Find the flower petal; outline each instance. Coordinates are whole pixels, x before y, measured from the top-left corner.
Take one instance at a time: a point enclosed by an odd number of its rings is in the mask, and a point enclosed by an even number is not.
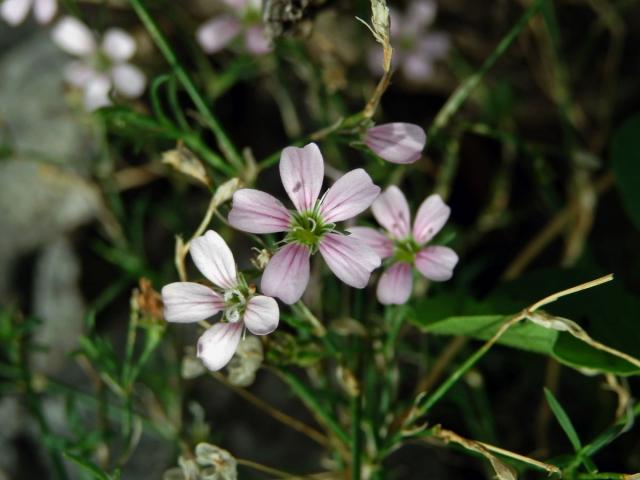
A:
[[[26,19],[33,0],[6,0],[0,4],[0,15],[10,26],[16,26],[22,23]]]
[[[52,38],[59,48],[72,55],[81,57],[89,55],[96,51],[96,42],[93,33],[85,24],[73,17],[68,16],[63,18],[53,27],[52,34]]]
[[[434,281],[444,281],[448,280],[452,277],[454,268],[459,260],[458,256],[451,248],[442,246],[433,246],[422,249],[416,256],[415,263],[416,267],[423,276]]]
[[[311,143],[302,148],[290,147],[283,149],[279,165],[280,174],[283,185],[287,193],[297,210],[301,212],[312,208],[317,200],[324,178],[324,163],[322,155],[318,147],[315,143]]]
[[[432,24],[435,19],[437,12],[437,3],[433,0],[415,0],[409,3],[404,24],[404,32],[416,35],[420,33],[426,27]]]
[[[398,122],[379,125],[368,129],[364,139],[365,144],[380,157],[390,162],[398,164],[406,164],[413,163],[419,159],[426,144],[426,134],[423,128],[415,124]]]
[[[57,12],[58,5],[56,0],[35,0],[34,7],[34,14],[36,21],[42,24],[46,24],[50,22],[53,18]]]
[[[309,282],[310,261],[309,263],[310,251],[306,246],[295,244],[288,244],[283,247],[272,257],[264,271],[261,282],[261,291],[265,294],[272,297],[276,297],[288,304],[292,304],[298,301],[302,296]]]
[[[333,222],[342,221],[353,217],[367,209],[380,193],[380,187],[374,184],[368,174],[362,169],[355,169],[347,173],[337,180],[327,191],[322,202],[321,212],[324,220],[327,222]]]
[[[410,234],[410,210],[406,199],[402,191],[397,186],[390,186],[376,199],[372,206],[372,212],[378,223],[382,226],[396,239],[404,239]]]
[[[425,199],[419,208],[413,226],[413,238],[420,244],[426,243],[430,240],[440,231],[447,221],[450,215],[450,207],[447,206],[439,195],[433,194]]]
[[[201,273],[214,284],[225,289],[233,288],[237,282],[236,268],[234,259],[231,251],[226,243],[216,231],[209,230],[202,236],[197,238],[192,241],[190,250],[192,259]]]
[[[91,80],[99,75],[93,67],[81,60],[76,60],[67,64],[64,69],[64,76],[66,81],[73,86],[80,88],[84,88]]]
[[[136,43],[133,37],[127,32],[119,28],[109,28],[104,34],[101,46],[102,50],[108,58],[115,62],[125,62],[132,58],[136,50]]]
[[[419,84],[425,83],[432,77],[434,70],[434,64],[432,59],[424,56],[421,52],[417,51],[409,54],[402,60],[400,68],[405,78],[410,81]],[[410,163],[419,159],[419,155],[411,162],[405,162]]]
[[[191,282],[176,282],[167,285],[162,288],[162,298],[164,305],[164,316],[166,321],[171,322],[185,323],[196,322],[207,319],[220,311],[224,308],[224,302],[221,296],[210,288],[200,284]]]
[[[211,327],[199,338],[197,346],[197,355],[208,369],[214,371],[222,369],[232,358],[237,348],[242,336],[243,326],[243,322],[229,323],[221,323],[219,322]]]
[[[387,305],[390,304],[395,304],[399,305],[407,302],[411,294],[412,286],[412,267],[407,263],[403,262],[399,262],[394,264],[383,273],[379,280],[377,288],[377,297],[380,303]]]
[[[271,297],[259,295],[251,298],[247,305],[244,317],[244,323],[251,332],[256,335],[265,335],[271,333],[277,328],[279,321],[279,310],[277,302]]]
[[[121,95],[126,98],[139,98],[143,93],[146,86],[146,75],[137,67],[127,63],[123,63],[117,65],[112,68],[112,76],[115,90]]]
[[[351,236],[361,241],[371,248],[383,259],[393,255],[393,242],[387,236],[375,229],[368,227],[351,227],[347,230],[351,233]]]
[[[351,236],[347,236],[331,233],[325,236],[321,241],[319,247],[320,252],[329,267],[336,276],[345,283],[356,288],[364,288],[367,284],[369,280],[371,272],[381,264],[380,256],[376,252],[361,241]]]
[[[232,207],[229,213],[228,218],[229,223],[236,229],[250,233],[259,234],[274,233],[288,230],[290,222],[290,213],[280,201],[271,195],[261,191],[252,189],[242,189],[235,192],[233,196]]]
[[[203,51],[208,54],[213,54],[223,49],[241,30],[241,25],[238,19],[231,15],[223,15],[211,19],[199,27],[196,33],[196,38]]]
[[[89,79],[84,88],[84,101],[85,109],[90,112],[106,106],[110,105],[111,101],[109,97],[109,92],[111,89],[111,81],[106,75],[95,75]]]
[[[269,41],[262,26],[252,26],[245,31],[245,40],[247,51],[254,55],[262,55],[271,51],[271,46]]]

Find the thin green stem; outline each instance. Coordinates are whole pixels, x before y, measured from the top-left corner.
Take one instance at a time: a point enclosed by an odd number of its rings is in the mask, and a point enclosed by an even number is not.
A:
[[[218,146],[227,160],[239,171],[243,168],[244,164],[241,156],[229,138],[203,97],[198,91],[195,85],[185,70],[178,61],[177,57],[171,48],[155,22],[151,17],[141,0],[130,0],[131,5],[146,28],[157,46],[165,58],[172,68],[176,76],[191,99],[197,109],[215,135]]]
[[[352,462],[351,466],[352,478],[354,480],[361,480],[362,447],[361,443],[362,435],[361,428],[362,406],[362,399],[359,393],[351,398],[352,434]]]

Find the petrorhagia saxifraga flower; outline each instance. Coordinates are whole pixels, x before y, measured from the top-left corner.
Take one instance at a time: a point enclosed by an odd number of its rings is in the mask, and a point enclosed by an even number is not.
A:
[[[288,147],[283,150],[279,166],[283,185],[296,210],[292,213],[277,199],[264,192],[251,189],[241,189],[234,194],[232,207],[228,218],[231,225],[240,230],[256,234],[286,232],[282,246],[271,259],[265,268],[261,283],[261,292],[280,299],[287,304],[293,304],[301,298],[309,282],[310,256],[319,251],[332,272],[341,280],[352,287],[363,288],[367,285],[371,272],[380,265],[381,259],[377,253],[360,240],[337,229],[336,223],[352,218],[368,208],[379,194],[380,190],[363,169],[352,170],[341,177],[318,199],[324,177],[324,161],[317,144],[311,143],[302,148]]]
[[[202,321],[222,311],[221,320],[206,330],[199,339],[197,347],[197,355],[210,370],[219,370],[228,363],[236,351],[245,327],[255,335],[267,335],[277,328],[279,320],[279,309],[277,303],[273,298],[262,295],[255,295],[255,289],[247,284],[242,274],[237,272],[232,252],[219,234],[209,229],[204,235],[193,240],[190,251],[192,259],[202,274],[214,284],[213,288],[195,282],[177,282],[166,285],[162,290],[165,318],[168,322],[189,323]]]
[[[404,304],[409,299],[412,289],[412,265],[424,276],[432,281],[444,281],[449,280],[458,261],[458,256],[452,249],[444,246],[425,246],[442,228],[450,216],[450,209],[437,194],[427,197],[419,208],[412,229],[410,223],[411,219],[408,203],[402,191],[397,186],[391,186],[379,196],[372,206],[372,211],[378,223],[386,229],[386,235],[375,229],[367,227],[353,227],[349,229],[353,237],[361,240],[376,250],[382,258],[391,258],[390,265],[381,276],[377,288],[377,297],[382,304]]]

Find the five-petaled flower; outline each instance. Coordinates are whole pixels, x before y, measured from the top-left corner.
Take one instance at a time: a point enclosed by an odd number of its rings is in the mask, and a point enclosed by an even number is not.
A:
[[[352,218],[367,209],[379,194],[380,190],[363,169],[352,170],[340,178],[318,199],[324,176],[324,163],[322,155],[316,144],[312,143],[302,148],[288,147],[283,150],[279,166],[283,185],[296,210],[292,213],[278,200],[269,194],[253,189],[241,189],[234,194],[232,207],[228,219],[231,225],[242,231],[258,234],[285,232],[284,244],[269,261],[262,276],[261,289],[264,294],[276,297],[291,305],[300,299],[309,282],[310,256],[319,251],[334,274],[345,283],[356,288],[363,288],[367,285],[371,272],[381,264],[379,255],[360,240],[337,229],[336,223]]]
[[[73,17],[65,17],[58,22],[53,29],[52,36],[55,43],[64,51],[80,59],[70,63],[65,70],[65,78],[70,84],[83,90],[85,107],[88,111],[92,111],[111,104],[109,93],[112,87],[117,93],[126,98],[137,98],[143,93],[146,86],[146,78],[143,72],[137,67],[127,62],[134,56],[136,49],[136,44],[134,39],[124,30],[117,28],[111,28],[106,31],[99,46],[97,38],[87,26]]]
[[[4,0],[0,5],[0,15],[9,25],[16,26],[25,21],[30,9],[33,9],[34,16],[37,22],[41,24],[49,23],[53,18],[57,11],[57,0]]]
[[[174,282],[163,287],[162,292],[165,319],[170,322],[189,323],[202,321],[222,311],[221,320],[206,330],[198,340],[197,355],[210,370],[219,370],[227,364],[234,354],[242,337],[245,327],[255,335],[267,335],[277,328],[279,320],[279,309],[277,303],[273,298],[262,295],[255,295],[255,289],[247,284],[242,274],[237,273],[234,258],[230,249],[218,233],[209,230],[204,235],[193,240],[190,251],[192,259],[202,274],[214,284],[213,288],[195,282]]]
[[[212,18],[200,26],[196,33],[196,39],[203,50],[208,54],[213,54],[223,49],[234,39],[243,33],[246,49],[251,55],[261,55],[269,52],[271,48],[260,18],[261,0],[222,0],[229,7],[229,12]]]
[[[444,246],[425,246],[429,241],[440,231],[450,216],[450,209],[437,194],[427,197],[419,208],[412,229],[410,225],[411,218],[408,203],[402,191],[395,186],[391,186],[379,196],[372,206],[372,211],[378,223],[386,229],[386,234],[370,227],[353,227],[349,229],[353,237],[361,240],[377,251],[382,258],[391,258],[389,266],[380,277],[377,288],[377,297],[382,304],[405,304],[409,298],[412,290],[412,265],[423,275],[432,281],[446,281],[452,277],[453,270],[458,261],[458,256],[452,249]]]

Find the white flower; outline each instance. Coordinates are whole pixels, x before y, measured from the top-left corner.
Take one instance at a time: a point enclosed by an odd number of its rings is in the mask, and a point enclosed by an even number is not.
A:
[[[255,295],[245,282],[241,274],[237,273],[232,252],[220,235],[210,229],[204,235],[193,240],[191,246],[191,257],[202,274],[215,285],[215,289],[194,282],[174,282],[162,288],[165,319],[170,322],[189,323],[202,321],[222,311],[222,320],[205,331],[198,341],[197,354],[208,369],[215,371],[225,367],[234,354],[242,337],[245,325],[254,335],[267,335],[277,328],[279,320],[279,309],[277,303],[273,298],[262,295]]]
[[[73,17],[64,17],[54,27],[52,33],[53,41],[63,50],[79,59],[71,63],[66,67],[65,78],[70,84],[83,90],[86,110],[92,111],[111,104],[109,93],[112,88],[123,97],[132,99],[141,96],[146,86],[146,78],[141,69],[127,62],[134,56],[136,49],[135,40],[126,32],[118,28],[111,28],[106,31],[101,42],[87,26]]]
[[[41,24],[49,23],[53,18],[57,11],[57,0],[5,0],[0,3],[0,15],[9,25],[16,26],[22,23],[26,18],[30,9],[33,9],[34,16],[37,22]]]

